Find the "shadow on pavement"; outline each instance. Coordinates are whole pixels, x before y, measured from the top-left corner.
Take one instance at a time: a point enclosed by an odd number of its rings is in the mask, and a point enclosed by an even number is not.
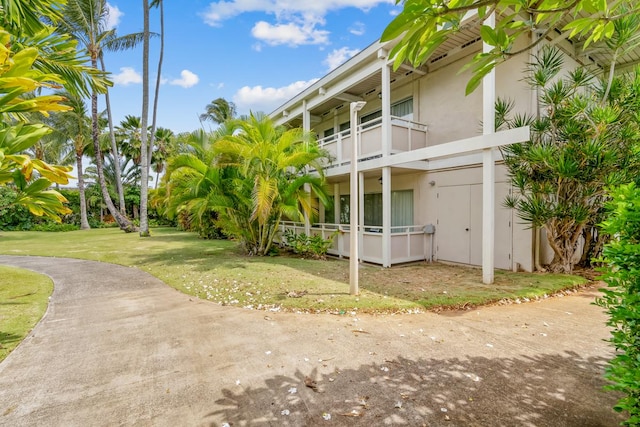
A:
[[[543,355],[538,357],[500,358],[491,359],[483,357],[440,360],[424,358],[415,361],[401,357],[378,364],[364,365],[357,369],[336,370],[329,374],[297,371],[294,377],[276,376],[265,379],[264,387],[223,389],[224,396],[203,420],[203,425],[218,426],[228,422],[230,426],[276,425],[281,426],[338,425],[477,426],[572,426],[589,427],[618,425],[622,418],[611,409],[619,395],[601,390],[605,383],[602,375],[607,360],[601,358],[583,358],[574,352],[561,355]],[[317,392],[305,385],[305,379],[317,383]]]

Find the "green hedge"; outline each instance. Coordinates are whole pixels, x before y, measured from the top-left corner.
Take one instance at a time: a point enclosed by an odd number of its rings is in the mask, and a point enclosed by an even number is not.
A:
[[[628,411],[628,419],[621,424],[629,426],[640,426],[640,190],[634,183],[620,187],[612,192],[612,200],[609,204],[610,213],[608,219],[602,224],[604,230],[613,237],[604,250],[604,261],[607,266],[602,277],[609,287],[603,289],[604,295],[595,302],[605,308],[609,317],[607,324],[612,327],[612,336],[610,340],[616,350],[616,355],[610,362],[605,376],[613,383],[606,388],[622,392],[624,396],[619,401],[614,409],[621,412]]]

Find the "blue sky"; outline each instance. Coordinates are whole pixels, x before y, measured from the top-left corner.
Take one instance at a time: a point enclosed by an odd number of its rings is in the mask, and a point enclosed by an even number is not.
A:
[[[332,69],[378,39],[385,27],[400,9],[393,0],[230,0],[222,1],[186,0],[165,0],[165,51],[159,100],[158,125],[178,132],[191,131],[200,127],[198,116],[212,100],[222,97],[235,103],[240,114],[256,111],[270,112]],[[105,61],[115,83],[110,92],[115,122],[119,123],[126,115],[141,115],[141,94],[142,50],[140,46],[135,50],[124,52],[105,52]],[[110,23],[120,35],[142,31],[142,4],[135,0],[110,0]],[[150,76],[152,80],[151,91],[155,84],[159,38],[151,41]],[[152,10],[151,30],[159,33],[159,15]]]

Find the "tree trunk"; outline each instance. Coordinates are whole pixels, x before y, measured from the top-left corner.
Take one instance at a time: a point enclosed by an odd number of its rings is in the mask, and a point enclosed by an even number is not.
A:
[[[142,104],[141,127],[141,163],[140,210],[140,224],[139,233],[140,237],[149,237],[148,216],[147,210],[148,198],[149,157],[149,147],[147,139],[148,108],[149,100],[149,39],[150,35],[149,30],[149,0],[142,0],[144,25],[143,32],[143,89]]]
[[[152,118],[152,123],[148,155],[148,163],[150,168],[151,163],[157,124],[157,112],[160,84],[160,78],[162,69],[164,50],[164,15],[163,0],[159,0],[160,16],[160,24],[161,28],[160,35],[160,49],[158,62],[157,75],[155,87],[154,100]],[[156,189],[157,187],[157,178],[156,180]]]
[[[98,117],[98,95],[96,91],[92,89],[91,100],[92,126],[92,138],[95,154],[96,169],[98,174],[98,179],[104,201],[110,213],[114,218],[121,229],[126,232],[131,232],[135,231],[135,227],[132,222],[118,211],[113,203],[109,194],[104,174],[102,160],[102,154],[99,140]],[[92,67],[97,69],[97,57],[92,54]]]
[[[126,208],[121,173],[120,158],[116,141],[111,108],[110,103],[109,90],[105,91],[105,101],[106,105],[110,138],[115,172],[116,180],[116,186],[118,194],[119,204],[119,209],[122,215],[126,215]],[[100,54],[100,59],[102,71],[106,71],[103,56]]]
[[[87,207],[85,195],[85,188],[83,174],[82,158],[82,154],[76,153],[76,165],[78,177],[77,179],[78,183],[79,196],[80,210],[80,229],[87,230],[91,228],[88,222],[87,213]]]

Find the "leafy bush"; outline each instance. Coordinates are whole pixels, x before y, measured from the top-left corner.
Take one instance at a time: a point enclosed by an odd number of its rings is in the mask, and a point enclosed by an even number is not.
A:
[[[610,362],[605,375],[613,383],[606,388],[622,392],[624,396],[613,409],[620,411],[628,411],[629,417],[623,424],[629,426],[640,426],[640,190],[634,183],[620,187],[612,192],[613,200],[609,203],[610,215],[602,225],[605,231],[613,237],[604,249],[604,261],[607,267],[602,277],[609,287],[603,290],[604,296],[596,301],[598,305],[605,308],[609,316],[607,324],[612,327],[612,336],[610,340],[618,352]]]
[[[334,233],[327,239],[323,239],[320,235],[308,236],[304,233],[296,234],[293,229],[287,229],[284,233],[285,243],[294,253],[306,256],[310,256],[315,259],[325,259],[327,251],[331,247],[333,239],[336,233]]]
[[[9,186],[0,186],[0,230],[4,230],[8,231],[15,230],[30,230],[34,224],[34,217],[25,206],[14,205],[17,196],[17,192]]]

